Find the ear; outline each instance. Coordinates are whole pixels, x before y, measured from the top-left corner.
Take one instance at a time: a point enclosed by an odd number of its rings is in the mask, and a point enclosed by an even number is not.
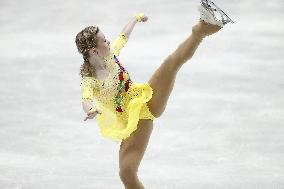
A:
[[[98,52],[97,48],[94,48],[92,49],[93,53],[99,54],[98,53]]]

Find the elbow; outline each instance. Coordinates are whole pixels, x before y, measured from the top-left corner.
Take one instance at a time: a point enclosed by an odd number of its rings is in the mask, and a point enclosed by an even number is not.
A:
[[[128,32],[122,32],[121,35],[127,39],[125,40],[128,40],[130,35],[130,33]]]

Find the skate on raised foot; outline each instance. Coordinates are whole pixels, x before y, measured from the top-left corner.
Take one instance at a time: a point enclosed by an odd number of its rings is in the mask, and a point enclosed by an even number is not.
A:
[[[221,9],[214,3],[210,0],[201,0],[201,4],[198,7],[198,9],[200,13],[200,19],[208,23],[222,27],[229,22],[234,23],[225,13],[222,9]]]

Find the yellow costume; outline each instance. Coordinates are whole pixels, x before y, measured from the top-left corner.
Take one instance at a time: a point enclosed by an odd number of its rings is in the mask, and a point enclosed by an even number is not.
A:
[[[103,114],[97,114],[95,118],[100,130],[102,136],[109,138],[118,143],[130,136],[130,134],[136,130],[139,119],[149,119],[154,120],[155,118],[150,111],[146,103],[152,98],[153,91],[149,83],[137,83],[132,81],[129,74],[120,63],[117,58],[128,39],[124,34],[120,33],[118,37],[110,44],[110,54],[103,59],[108,62],[107,67],[111,72],[105,80],[99,80],[93,77],[83,76],[81,80],[81,92],[82,100],[93,102],[95,99],[95,107],[100,110]]]

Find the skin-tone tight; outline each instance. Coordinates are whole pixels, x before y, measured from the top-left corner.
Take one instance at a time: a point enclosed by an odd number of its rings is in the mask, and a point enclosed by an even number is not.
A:
[[[172,91],[175,82],[176,76],[183,64],[187,62],[191,58],[204,37],[200,33],[193,31],[198,28],[193,28],[192,33],[178,46],[176,50],[172,53],[164,60],[160,66],[154,73],[148,81],[153,90],[153,95],[151,99],[147,104],[149,108],[152,113],[156,118],[161,116],[165,109],[170,95]],[[153,128],[153,121],[148,119],[140,119],[138,123],[138,128],[126,139],[122,141],[120,145],[119,156],[119,169],[120,167],[119,175],[126,189],[144,189],[143,185],[138,178],[137,174],[139,166],[144,154],[148,144]],[[210,35],[218,31],[221,28],[214,27],[208,25],[203,22],[199,22],[199,30],[201,24],[203,28],[202,31],[206,33],[206,35]]]

